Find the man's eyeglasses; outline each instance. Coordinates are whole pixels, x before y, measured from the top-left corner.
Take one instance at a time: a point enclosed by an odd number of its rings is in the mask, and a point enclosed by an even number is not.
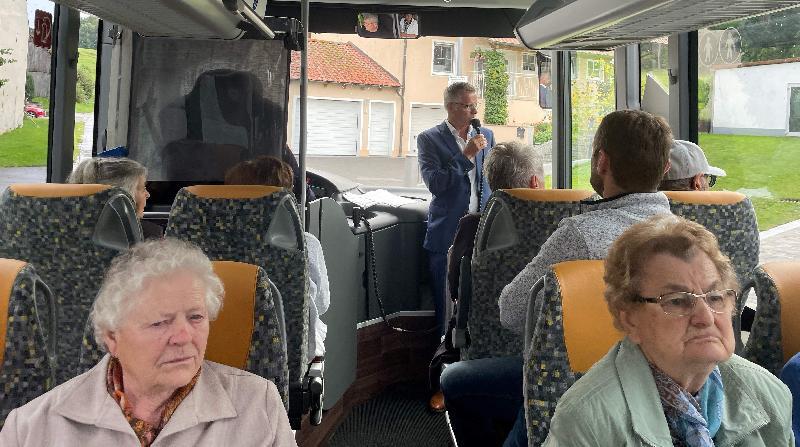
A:
[[[721,314],[732,314],[736,303],[737,292],[732,289],[719,290],[711,291],[704,294],[695,294],[688,292],[675,292],[652,298],[639,296],[638,298],[640,302],[659,304],[666,314],[678,316],[688,316],[693,313],[697,300],[702,298],[708,306],[714,313]]]
[[[707,182],[709,188],[714,186],[716,182],[718,176],[710,174],[705,174],[705,175]]]
[[[454,102],[454,104],[458,104],[459,105],[464,109],[470,109],[474,111],[477,111],[479,106],[479,103],[471,104],[467,104],[458,102]]]

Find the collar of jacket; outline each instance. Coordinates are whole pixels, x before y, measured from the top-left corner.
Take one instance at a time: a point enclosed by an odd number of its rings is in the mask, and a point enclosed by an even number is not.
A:
[[[669,447],[673,446],[654,379],[646,359],[637,345],[626,338],[621,344],[619,352],[615,360],[615,364],[631,419],[632,430],[647,444],[656,447]],[[725,398],[721,427],[714,438],[717,447],[732,445],[741,440],[748,434],[766,425],[770,421],[766,411],[757,399],[753,397],[753,391],[744,384],[731,366],[724,362],[718,365],[723,378]]]
[[[653,192],[649,193],[623,193],[609,198],[593,199],[591,198],[581,201],[581,205],[591,210],[617,208],[634,204],[660,204],[669,207],[669,200],[663,192]]]
[[[105,382],[106,378],[105,374],[110,356],[106,355],[101,361],[79,380],[72,389],[61,395],[54,405],[55,412],[75,422],[135,435],[117,403],[107,392]],[[194,388],[185,398],[164,428],[159,434],[157,440],[199,424],[238,416],[234,406],[222,384],[205,361],[200,376]]]

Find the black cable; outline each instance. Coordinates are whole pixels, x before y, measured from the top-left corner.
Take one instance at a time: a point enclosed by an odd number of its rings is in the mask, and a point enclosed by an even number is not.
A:
[[[413,330],[402,328],[395,326],[388,321],[385,310],[385,307],[381,298],[378,284],[378,280],[376,264],[374,237],[373,231],[370,223],[365,213],[363,219],[367,230],[366,237],[366,250],[372,272],[372,279],[375,297],[378,303],[381,317],[386,326],[392,330],[399,332],[412,333],[426,333],[439,330],[437,325],[431,328],[419,330]],[[369,299],[369,290],[367,285],[367,302]]]

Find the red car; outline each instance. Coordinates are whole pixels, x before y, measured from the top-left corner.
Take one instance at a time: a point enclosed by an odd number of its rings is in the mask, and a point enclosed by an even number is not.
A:
[[[35,118],[39,118],[46,117],[46,111],[40,106],[37,104],[29,103],[25,105],[24,111],[26,115]]]

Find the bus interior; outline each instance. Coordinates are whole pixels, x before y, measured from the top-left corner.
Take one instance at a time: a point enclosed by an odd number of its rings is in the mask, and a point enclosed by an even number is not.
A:
[[[506,66],[509,116],[517,116],[497,133],[545,148],[548,185],[560,189],[589,189],[587,161],[593,133],[603,115],[617,109],[642,109],[666,118],[677,138],[717,147],[735,144],[715,140],[726,137],[783,139],[767,157],[772,163],[796,166],[799,158],[787,141],[800,135],[800,76],[743,72],[800,63],[800,40],[763,45],[786,50],[750,56],[751,45],[771,37],[753,38],[766,23],[800,24],[797,1],[731,0],[426,0],[388,1],[191,0],[59,0],[54,7],[46,173],[45,183],[65,183],[75,161],[78,36],[82,17],[99,17],[90,153],[92,157],[116,147],[147,167],[150,197],[143,219],[168,227],[176,195],[188,185],[222,185],[227,168],[263,154],[280,158],[289,147],[309,188],[298,188],[296,225],[320,239],[331,290],[330,307],[321,318],[327,326],[324,365],[308,373],[290,396],[292,423],[299,446],[455,445],[445,415],[427,411],[429,364],[438,344],[424,243],[430,194],[420,179],[414,140],[423,123],[436,124],[442,121],[441,90],[453,81],[484,82],[474,55],[487,50],[520,58]],[[800,184],[796,179],[779,194],[745,167],[727,171],[741,179],[718,186],[752,196],[761,231],[761,260],[797,260],[774,235],[800,236],[798,197],[789,191]],[[741,82],[767,83],[781,75],[778,90],[789,98],[775,115],[786,124],[760,126],[767,118],[738,119],[726,108],[760,107],[766,115],[770,106],[752,105],[759,93],[743,94]],[[355,50],[354,77],[376,73],[371,63],[383,64],[389,79],[367,87],[352,80],[322,79],[325,64],[336,65],[313,51],[326,45],[338,51],[350,44]],[[395,28],[393,34],[372,37],[359,30],[359,16],[365,13],[396,18],[412,12],[419,27],[414,36]],[[387,151],[374,156],[366,141],[381,130],[369,122],[391,101]],[[350,130],[348,104],[357,104],[354,152],[342,155]],[[435,80],[424,84],[435,101],[414,93],[413,83],[423,75]],[[719,152],[713,162],[755,161],[753,156]],[[332,103],[335,98],[357,98],[368,91],[371,99]],[[426,58],[408,56],[423,42]],[[433,58],[454,67],[439,74]],[[782,210],[772,221],[761,220],[776,206]],[[487,112],[488,98],[481,98],[481,116]],[[550,132],[544,141],[537,140],[536,132]],[[381,44],[393,55],[381,59]],[[734,89],[740,101],[725,101]],[[762,144],[744,139],[738,146]]]

